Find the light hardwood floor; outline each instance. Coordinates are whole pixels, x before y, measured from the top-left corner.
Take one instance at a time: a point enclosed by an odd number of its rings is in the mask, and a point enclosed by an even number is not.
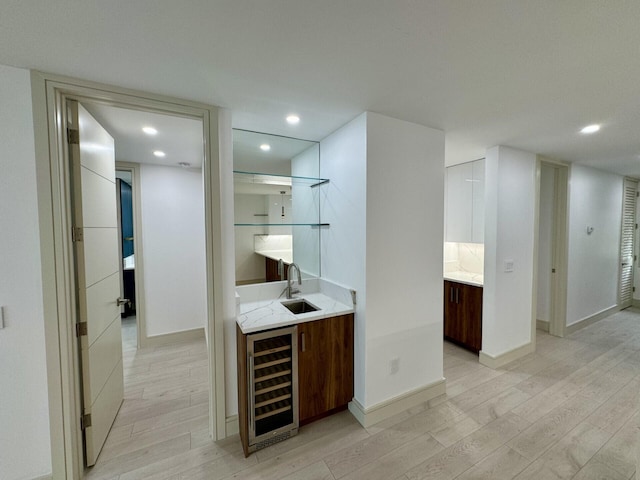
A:
[[[90,479],[196,479],[347,480],[482,479],[583,479],[635,480],[635,457],[639,416],[637,401],[640,391],[640,311],[627,309],[563,339],[537,332],[537,352],[495,371],[478,364],[477,357],[446,342],[444,363],[448,394],[364,430],[347,411],[301,428],[299,435],[244,458],[237,437],[214,443],[208,439],[207,424],[206,354],[204,341],[135,351],[135,342],[125,340],[125,402],[96,466],[89,473]]]

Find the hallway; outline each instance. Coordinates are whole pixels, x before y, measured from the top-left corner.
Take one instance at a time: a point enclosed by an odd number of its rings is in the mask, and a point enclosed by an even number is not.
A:
[[[640,311],[631,309],[618,313],[562,340],[538,331],[538,351],[497,371],[480,365],[474,355],[445,342],[445,372],[448,394],[365,430],[345,411],[301,428],[298,436],[255,453],[244,460],[237,436],[214,444],[207,437],[206,355],[204,341],[136,351],[129,347],[125,354],[126,399],[102,455],[88,478],[124,479],[301,479],[492,479],[542,480],[559,478],[624,480],[635,479],[635,453],[639,416],[637,403],[640,392]]]

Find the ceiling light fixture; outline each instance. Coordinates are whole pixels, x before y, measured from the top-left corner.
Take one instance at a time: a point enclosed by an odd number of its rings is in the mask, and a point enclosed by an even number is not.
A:
[[[589,134],[594,133],[600,130],[600,125],[596,124],[592,124],[594,125],[589,125],[581,129],[580,132],[584,134]]]
[[[166,155],[166,153],[160,150],[155,150],[154,152],[153,150],[153,155],[160,158],[164,158]]]
[[[157,129],[154,128],[150,126],[146,126],[142,128],[142,131],[148,135],[155,135],[158,133]]]
[[[294,114],[291,114],[286,117],[286,121],[291,125],[297,125],[300,121],[300,117]]]
[[[265,143],[266,144],[261,144],[259,148],[263,151],[268,152],[266,151],[270,151],[271,147],[270,145]]]

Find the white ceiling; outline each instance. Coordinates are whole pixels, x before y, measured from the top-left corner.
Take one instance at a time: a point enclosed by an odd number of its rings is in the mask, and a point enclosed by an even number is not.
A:
[[[640,76],[640,2],[616,0],[392,0],[265,1],[195,0],[188,2],[149,0],[100,2],[5,0],[0,5],[0,63],[47,71],[215,104],[233,109],[235,127],[319,140],[366,109],[446,131],[448,164],[483,157],[486,147],[501,144],[627,174],[640,175],[640,97],[638,87]],[[577,131],[589,123],[602,123],[602,131],[587,138]],[[285,124],[283,118],[288,112],[297,112],[303,120],[296,128]]]
[[[203,135],[203,126],[201,120],[195,119],[122,108],[90,103],[82,103],[87,109],[114,138],[116,159],[120,161],[170,166],[179,166],[180,162],[189,163],[192,168],[201,168],[204,154]],[[149,126],[157,129],[157,134],[152,136],[141,131],[144,126]],[[166,157],[160,158],[152,155],[155,150],[165,151]]]

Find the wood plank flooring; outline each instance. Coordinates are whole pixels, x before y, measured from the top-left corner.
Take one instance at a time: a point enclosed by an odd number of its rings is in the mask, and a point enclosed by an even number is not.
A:
[[[125,401],[96,466],[86,473],[89,479],[196,479],[325,480],[512,479],[582,479],[636,480],[635,466],[638,437],[640,382],[640,311],[631,309],[616,314],[562,340],[538,331],[537,352],[495,371],[478,364],[477,357],[446,342],[444,360],[447,394],[364,430],[346,411],[301,428],[299,435],[244,458],[238,437],[214,443],[208,437],[206,354],[204,340],[136,351],[128,325],[124,328]]]

